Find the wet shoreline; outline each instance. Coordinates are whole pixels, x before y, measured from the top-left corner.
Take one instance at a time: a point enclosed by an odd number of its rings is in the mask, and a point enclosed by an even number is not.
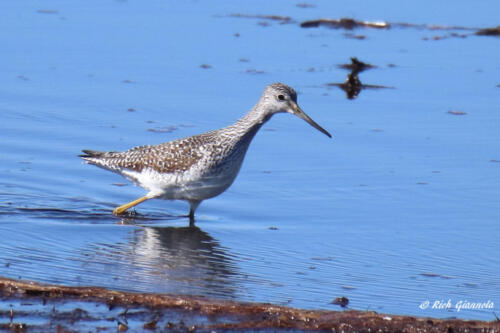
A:
[[[11,302],[9,310],[0,310],[0,329],[9,329],[17,331],[26,331],[52,328],[78,330],[91,327],[100,331],[143,329],[153,330],[157,329],[208,332],[216,330],[225,330],[258,329],[264,331],[321,331],[325,330],[351,332],[370,330],[413,332],[425,330],[427,332],[463,332],[477,331],[486,329],[490,332],[500,331],[500,320],[487,322],[474,320],[442,319],[381,314],[373,311],[346,310],[348,311],[306,310],[270,304],[215,300],[203,297],[162,294],[121,292],[104,288],[90,287],[71,287],[0,278],[0,294],[4,304]],[[29,309],[36,303],[40,304],[37,310]],[[15,300],[20,301],[17,306],[11,304]],[[100,311],[92,310],[100,307]]]

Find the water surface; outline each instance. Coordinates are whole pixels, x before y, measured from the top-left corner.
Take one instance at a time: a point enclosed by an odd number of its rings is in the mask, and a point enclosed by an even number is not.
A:
[[[214,3],[202,1],[185,3],[117,1],[66,2],[53,0],[41,3],[13,2],[0,4],[0,38],[3,50],[0,65],[0,111],[2,115],[0,149],[0,276],[70,285],[93,285],[131,291],[196,294],[219,298],[287,304],[294,307],[340,309],[329,303],[339,295],[350,298],[350,307],[388,313],[492,320],[500,302],[499,228],[500,132],[498,57],[500,38],[472,36],[474,30],[458,31],[467,38],[451,37],[449,31],[408,28],[350,30],[365,39],[350,38],[343,29],[299,28],[300,21],[328,17],[478,28],[498,25],[492,0],[473,7],[463,0],[449,7],[429,2],[402,5],[391,1],[367,5],[361,2],[337,3],[315,0],[310,8],[283,1]],[[111,215],[112,209],[145,193],[119,176],[81,163],[77,155],[81,149],[122,150],[138,145],[159,143],[229,125],[253,106],[267,83],[282,81],[297,89],[299,105],[334,136],[332,141],[292,115],[277,115],[256,135],[235,184],[220,197],[203,202],[197,212],[197,229],[186,229],[188,205],[182,202],[150,201],[137,207],[138,217],[124,220]],[[338,67],[354,56],[378,67],[359,74],[362,83],[395,88],[363,90],[355,100],[346,100],[344,91],[326,84],[344,81],[348,72]],[[447,301],[494,302],[494,310],[420,309],[421,302]],[[291,16],[292,24],[261,18],[232,17],[227,14]]]

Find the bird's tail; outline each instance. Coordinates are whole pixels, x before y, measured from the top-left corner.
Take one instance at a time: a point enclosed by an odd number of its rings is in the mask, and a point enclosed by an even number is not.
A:
[[[119,172],[122,168],[117,163],[113,163],[114,159],[119,152],[105,152],[90,150],[82,150],[83,154],[77,156],[81,157],[84,161],[84,162],[90,164],[115,172]]]

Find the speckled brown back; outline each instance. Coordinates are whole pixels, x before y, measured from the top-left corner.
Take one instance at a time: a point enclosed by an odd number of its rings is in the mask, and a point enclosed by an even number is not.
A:
[[[207,133],[156,145],[148,145],[136,147],[124,152],[107,152],[103,153],[99,152],[85,151],[87,155],[81,156],[89,163],[108,169],[115,171],[119,171],[125,169],[141,172],[145,169],[152,169],[161,173],[177,173],[184,172],[200,160],[203,156],[201,149],[204,143],[211,143],[211,135]]]

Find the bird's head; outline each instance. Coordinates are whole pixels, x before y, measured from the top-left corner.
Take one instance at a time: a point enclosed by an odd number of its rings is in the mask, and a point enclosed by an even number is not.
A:
[[[297,104],[297,93],[290,87],[282,83],[274,83],[266,87],[263,94],[263,98],[271,115],[275,113],[286,112],[298,116],[315,128],[324,134],[331,138],[331,134],[319,125],[306,114]]]

